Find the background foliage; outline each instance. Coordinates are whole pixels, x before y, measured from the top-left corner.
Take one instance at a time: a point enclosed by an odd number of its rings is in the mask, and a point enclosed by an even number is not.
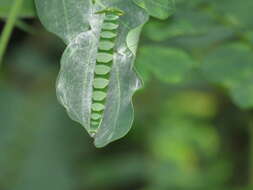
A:
[[[36,19],[25,19],[24,21],[33,27],[36,32],[32,35],[17,28],[14,32],[4,62],[0,77],[0,189],[7,190],[53,189],[72,190],[87,189],[91,190],[122,189],[151,190],[194,190],[198,189],[213,190],[252,190],[253,168],[253,144],[252,119],[253,93],[252,83],[253,65],[253,34],[252,17],[253,2],[249,0],[241,2],[234,0],[176,0],[177,8],[175,14],[165,21],[153,19],[145,26],[140,45],[136,67],[145,82],[145,87],[135,95],[135,122],[132,131],[123,139],[114,143],[103,149],[95,149],[90,138],[80,126],[69,119],[62,107],[56,102],[54,86],[59,67],[59,58],[64,48],[63,43],[45,31]],[[0,15],[4,15],[6,0],[0,0]],[[32,6],[28,10],[33,13]]]

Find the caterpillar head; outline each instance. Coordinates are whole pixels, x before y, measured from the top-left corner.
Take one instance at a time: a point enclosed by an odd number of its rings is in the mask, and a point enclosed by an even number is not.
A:
[[[104,9],[100,11],[96,12],[96,14],[105,14],[103,13],[108,14],[113,14],[119,16],[123,16],[124,15],[124,11],[121,10],[117,8],[107,8],[105,9]]]

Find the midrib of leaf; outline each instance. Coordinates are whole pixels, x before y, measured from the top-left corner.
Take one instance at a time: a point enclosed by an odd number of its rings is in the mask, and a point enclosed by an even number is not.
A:
[[[4,55],[9,41],[18,16],[18,14],[22,6],[23,0],[16,0],[13,5],[6,23],[1,35],[0,42],[0,67],[1,67]]]

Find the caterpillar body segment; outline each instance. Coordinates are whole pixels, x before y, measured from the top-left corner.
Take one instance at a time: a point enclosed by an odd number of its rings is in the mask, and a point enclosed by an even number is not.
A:
[[[101,11],[96,12],[96,14],[105,14],[103,23],[101,28],[99,44],[96,60],[96,64],[94,74],[93,87],[92,104],[91,108],[90,127],[89,133],[93,138],[97,132],[102,121],[104,112],[108,86],[110,82],[109,79],[111,70],[113,63],[113,57],[115,50],[115,43],[117,38],[119,23],[119,18],[125,13],[118,9],[112,8],[108,8]]]

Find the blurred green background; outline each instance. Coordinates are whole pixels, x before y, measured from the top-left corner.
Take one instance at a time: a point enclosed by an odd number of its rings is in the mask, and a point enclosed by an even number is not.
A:
[[[76,123],[70,120],[55,98],[55,82],[59,68],[59,60],[65,47],[58,38],[46,32],[37,19],[32,17],[35,13],[31,1],[26,0],[21,16],[26,17],[21,21],[31,27],[17,26],[12,35],[0,74],[0,190],[131,190],[249,190],[253,189],[253,73],[253,0],[176,0],[177,7],[174,15],[165,21],[152,19],[145,27],[143,31],[136,63],[137,70],[145,82],[145,87],[134,96],[135,114],[134,126],[127,136],[102,149],[96,149],[84,129]],[[4,20],[12,1],[0,0],[1,29],[4,25]]]

